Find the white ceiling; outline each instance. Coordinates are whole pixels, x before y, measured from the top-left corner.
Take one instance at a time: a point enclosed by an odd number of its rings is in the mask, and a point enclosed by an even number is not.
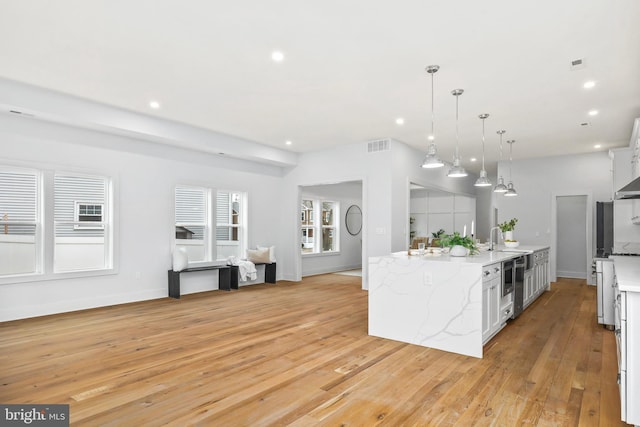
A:
[[[434,63],[442,67],[435,77],[435,131],[440,155],[450,161],[455,145],[455,99],[449,92],[457,87],[466,90],[460,99],[460,149],[465,167],[478,171],[480,162],[471,163],[468,158],[481,156],[481,122],[477,115],[486,112],[487,169],[498,159],[498,129],[506,129],[505,139],[515,139],[514,159],[589,152],[599,143],[603,149],[628,145],[634,117],[640,117],[640,0],[541,0],[533,2],[502,0],[471,1],[383,0],[320,1],[290,0],[261,1],[155,0],[65,0],[50,2],[35,0],[0,0],[0,76],[116,106],[221,132],[296,152],[309,152],[336,145],[390,137],[424,150],[430,126],[430,77],[423,69]],[[586,68],[570,71],[570,61],[584,57]],[[280,64],[271,60],[271,52],[280,49],[286,56]],[[596,80],[596,87],[588,91],[581,87],[586,80]],[[148,104],[151,99],[161,102],[161,109],[151,110]],[[600,112],[593,118],[586,114],[594,108]],[[402,127],[394,122],[399,116],[406,120]]]

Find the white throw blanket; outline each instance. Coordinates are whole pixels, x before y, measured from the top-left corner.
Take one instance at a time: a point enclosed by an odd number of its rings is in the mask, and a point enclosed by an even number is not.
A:
[[[240,260],[236,257],[232,256],[227,259],[227,265],[234,265],[239,267],[239,275],[241,281],[246,281],[248,277],[251,280],[257,280],[257,271],[254,263],[250,261]]]

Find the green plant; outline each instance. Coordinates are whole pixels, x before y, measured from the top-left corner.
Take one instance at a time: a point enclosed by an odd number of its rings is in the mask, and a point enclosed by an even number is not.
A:
[[[512,218],[511,220],[503,222],[504,223],[498,224],[498,226],[502,232],[511,231],[513,231],[516,224],[518,220],[517,218]]]
[[[475,242],[473,238],[469,236],[462,237],[459,232],[455,232],[450,235],[446,235],[446,234],[441,237],[441,242],[442,246],[452,247],[457,245],[462,246],[470,250],[470,254],[477,253],[478,250]]]
[[[432,232],[432,237],[435,238],[440,238],[445,235],[445,233],[444,229],[441,229],[436,232]]]

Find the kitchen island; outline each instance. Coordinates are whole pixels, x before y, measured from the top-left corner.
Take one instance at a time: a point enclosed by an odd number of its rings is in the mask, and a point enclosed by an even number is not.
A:
[[[458,257],[442,254],[409,255],[405,252],[395,253],[388,256],[369,258],[369,334],[376,336],[481,358],[483,345],[487,338],[496,334],[506,321],[500,301],[501,291],[501,262],[531,253],[542,254],[548,251],[548,247],[534,246],[521,246],[514,250],[499,247],[494,251],[485,251],[473,256]],[[485,328],[492,325],[491,334],[487,335]]]

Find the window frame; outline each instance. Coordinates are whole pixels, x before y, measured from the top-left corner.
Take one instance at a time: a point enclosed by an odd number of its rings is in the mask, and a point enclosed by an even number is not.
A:
[[[300,204],[300,213],[298,216],[300,219],[300,238],[301,250],[300,252],[303,257],[340,255],[340,202],[335,200],[315,198],[303,197]],[[334,235],[333,237],[335,250],[324,250],[324,230],[329,230],[334,229]],[[325,225],[323,221],[323,205],[330,202],[333,206],[332,224]],[[313,246],[311,252],[304,252],[304,246],[305,230],[313,230]],[[304,209],[306,200],[312,202],[312,209]],[[311,220],[304,223],[306,217],[305,211],[310,212],[312,217]]]
[[[119,228],[117,211],[115,203],[117,199],[118,179],[116,174],[99,170],[90,172],[76,169],[62,168],[54,164],[42,164],[27,162],[17,162],[13,164],[8,162],[1,162],[0,167],[3,171],[35,172],[37,177],[36,223],[36,248],[35,259],[36,267],[34,272],[0,275],[0,285],[90,277],[94,277],[117,274],[119,269],[119,241],[117,237]],[[105,241],[105,267],[97,269],[55,271],[55,210],[54,183],[56,174],[63,175],[101,177],[105,179],[105,207],[103,207],[103,221],[106,225],[104,233]]]

